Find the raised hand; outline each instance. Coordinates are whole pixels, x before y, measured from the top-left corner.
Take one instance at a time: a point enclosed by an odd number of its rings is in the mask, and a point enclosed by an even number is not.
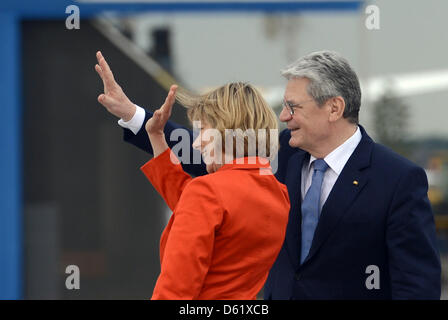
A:
[[[103,82],[104,88],[104,93],[98,96],[98,101],[112,114],[126,121],[131,120],[134,115],[136,110],[136,106],[131,102],[118,84],[115,80],[112,72],[104,57],[99,50],[96,54],[98,64],[95,65],[95,69],[101,78]]]
[[[177,85],[172,85],[163,105],[159,109],[154,112],[152,117],[146,122],[145,128],[147,132],[150,137],[156,135],[163,135],[164,128],[166,123],[171,115],[173,105],[175,101],[175,94],[177,89]]]

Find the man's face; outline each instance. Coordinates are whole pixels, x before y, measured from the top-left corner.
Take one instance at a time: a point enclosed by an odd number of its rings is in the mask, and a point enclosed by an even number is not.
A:
[[[294,108],[294,115],[290,115],[290,108],[283,108],[279,117],[281,121],[287,123],[287,128],[291,130],[291,138],[289,142],[290,146],[300,148],[311,153],[315,150],[319,150],[319,145],[322,144],[329,135],[329,125],[330,107],[326,104],[319,107],[312,97],[307,93],[307,87],[310,81],[305,78],[290,79],[287,84],[284,96],[285,102],[290,105],[297,105]]]

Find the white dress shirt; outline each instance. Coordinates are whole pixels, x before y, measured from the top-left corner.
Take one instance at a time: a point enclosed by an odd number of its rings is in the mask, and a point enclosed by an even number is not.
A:
[[[133,117],[128,121],[127,122],[122,119],[118,120],[118,124],[122,127],[131,130],[136,135],[143,125],[143,124],[145,117],[145,110],[139,106],[135,105],[136,107],[136,111]]]
[[[319,209],[321,210],[339,176],[350,157],[360,142],[362,136],[359,127],[358,127],[355,133],[348,139],[324,158],[324,160],[329,166],[324,175],[321,192],[320,203]],[[307,191],[311,185],[314,168],[314,160],[317,159],[313,156],[311,154],[309,162],[305,162],[302,168],[301,190],[302,200],[303,201]]]

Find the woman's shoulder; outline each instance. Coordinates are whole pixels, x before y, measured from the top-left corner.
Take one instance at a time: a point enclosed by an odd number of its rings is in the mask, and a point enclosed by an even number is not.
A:
[[[207,174],[205,175],[196,177],[190,180],[186,186],[185,187],[184,192],[199,191],[209,191],[213,189],[214,189],[214,185],[216,184],[216,179],[213,174]]]
[[[234,186],[236,181],[245,173],[239,172],[234,172],[238,170],[224,170],[222,171],[218,170],[218,171],[201,176],[196,177],[191,180],[186,187],[189,191],[194,190],[195,192],[208,193],[213,193],[215,197],[224,190],[226,190],[233,185]],[[242,171],[241,169],[237,171]]]

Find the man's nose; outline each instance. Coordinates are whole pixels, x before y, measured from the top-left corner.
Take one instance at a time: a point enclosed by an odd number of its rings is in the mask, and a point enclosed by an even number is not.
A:
[[[283,108],[279,116],[279,120],[282,122],[286,122],[290,120],[292,117],[290,113],[287,109],[288,108]]]

